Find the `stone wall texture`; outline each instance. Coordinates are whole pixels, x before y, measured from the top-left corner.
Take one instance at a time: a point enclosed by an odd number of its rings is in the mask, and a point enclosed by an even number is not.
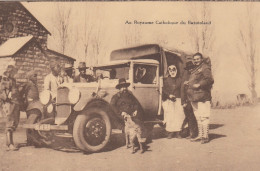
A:
[[[13,56],[9,57],[0,57],[0,63],[10,59],[11,58],[15,64],[18,69],[17,78],[17,83],[27,82],[26,73],[31,70],[38,70],[38,85],[40,90],[44,89],[43,88],[43,84],[45,76],[50,73],[50,63],[56,62],[63,66],[67,63],[74,64],[74,59],[48,49],[47,46],[47,40],[49,32],[38,21],[20,2],[0,2],[0,45],[6,41],[10,38],[20,37],[32,35],[33,39],[31,40],[17,52]],[[2,71],[8,65],[6,62],[6,66],[1,66]]]
[[[9,3],[7,2],[0,2],[1,3],[0,8],[0,43],[1,44],[10,38],[17,37],[32,35],[42,47],[43,49],[47,49],[47,39],[48,33],[46,29],[31,15],[26,11],[26,10],[20,3],[16,2]],[[13,26],[13,31],[9,32],[6,28],[7,23],[8,24],[12,24]]]

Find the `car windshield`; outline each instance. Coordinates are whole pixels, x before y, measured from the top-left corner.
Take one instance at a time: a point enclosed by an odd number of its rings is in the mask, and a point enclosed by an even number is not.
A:
[[[129,65],[116,65],[114,66],[109,66],[98,68],[96,71],[96,77],[103,79],[107,78],[110,79],[116,79],[125,78],[127,81],[129,78],[129,69],[130,69]]]

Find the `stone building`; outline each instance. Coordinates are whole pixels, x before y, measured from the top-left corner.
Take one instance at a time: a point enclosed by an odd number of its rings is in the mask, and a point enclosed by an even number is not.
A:
[[[75,59],[52,50],[47,48],[47,37],[51,34],[20,2],[0,2],[0,74],[1,76],[7,66],[11,64],[16,66],[18,70],[17,78],[17,82],[25,82],[26,80],[25,73],[31,70],[35,70],[39,71],[38,82],[40,90],[43,88],[43,80],[46,75],[50,73],[49,63],[55,62],[60,64],[64,66],[67,63],[74,64]]]

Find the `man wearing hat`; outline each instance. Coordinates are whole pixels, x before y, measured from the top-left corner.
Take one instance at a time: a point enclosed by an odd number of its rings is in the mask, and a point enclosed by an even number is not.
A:
[[[73,71],[74,69],[72,64],[65,64],[64,70],[66,75],[65,76],[64,80],[66,81],[64,82],[71,83],[73,82]]]
[[[52,98],[52,99],[56,98],[57,94],[57,90],[60,83],[59,84],[59,79],[58,77],[60,73],[61,69],[60,65],[56,63],[52,63],[50,64],[51,72],[51,73],[46,76],[44,80],[44,90],[49,90],[51,92]]]
[[[185,117],[185,119],[183,123],[182,128],[184,128],[186,124],[188,124],[189,136],[186,138],[194,138],[197,136],[198,132],[197,122],[192,108],[191,103],[188,99],[187,96],[187,84],[189,79],[190,73],[195,67],[192,62],[193,61],[187,61],[186,64],[183,76],[183,83],[181,87],[181,103],[184,109]]]
[[[80,62],[78,67],[79,73],[79,75],[75,76],[74,81],[75,82],[80,82],[84,83],[86,82],[90,82],[94,81],[94,80],[93,76],[89,75],[86,74],[86,68],[87,70],[86,63],[84,62]]]
[[[127,112],[125,113],[132,115],[136,110],[137,112],[137,113],[134,121],[143,127],[144,123],[143,122],[144,116],[144,112],[139,102],[132,93],[132,92],[128,90],[128,88],[130,85],[130,83],[127,83],[125,79],[124,78],[120,78],[122,79],[119,79],[119,83],[116,85],[116,89],[119,89],[119,92],[114,95],[111,100],[110,104],[119,121],[118,129],[123,129],[124,121],[122,115],[121,117],[122,112]],[[142,138],[145,138],[142,131]]]
[[[7,150],[16,150],[18,149],[14,146],[13,137],[13,133],[17,127],[19,122],[20,116],[20,95],[16,84],[15,75],[17,73],[17,69],[12,65],[9,65],[1,81],[1,100],[3,103],[3,109],[7,117],[6,124],[6,140]]]

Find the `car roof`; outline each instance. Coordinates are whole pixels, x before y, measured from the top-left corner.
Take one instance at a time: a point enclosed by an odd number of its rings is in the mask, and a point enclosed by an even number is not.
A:
[[[155,64],[159,64],[159,62],[155,60],[151,59],[135,59],[131,60],[122,60],[110,61],[109,63],[105,64],[101,64],[94,67],[94,68],[98,69],[99,68],[112,66],[119,65],[123,65],[131,62],[132,60],[135,63],[140,63]]]

